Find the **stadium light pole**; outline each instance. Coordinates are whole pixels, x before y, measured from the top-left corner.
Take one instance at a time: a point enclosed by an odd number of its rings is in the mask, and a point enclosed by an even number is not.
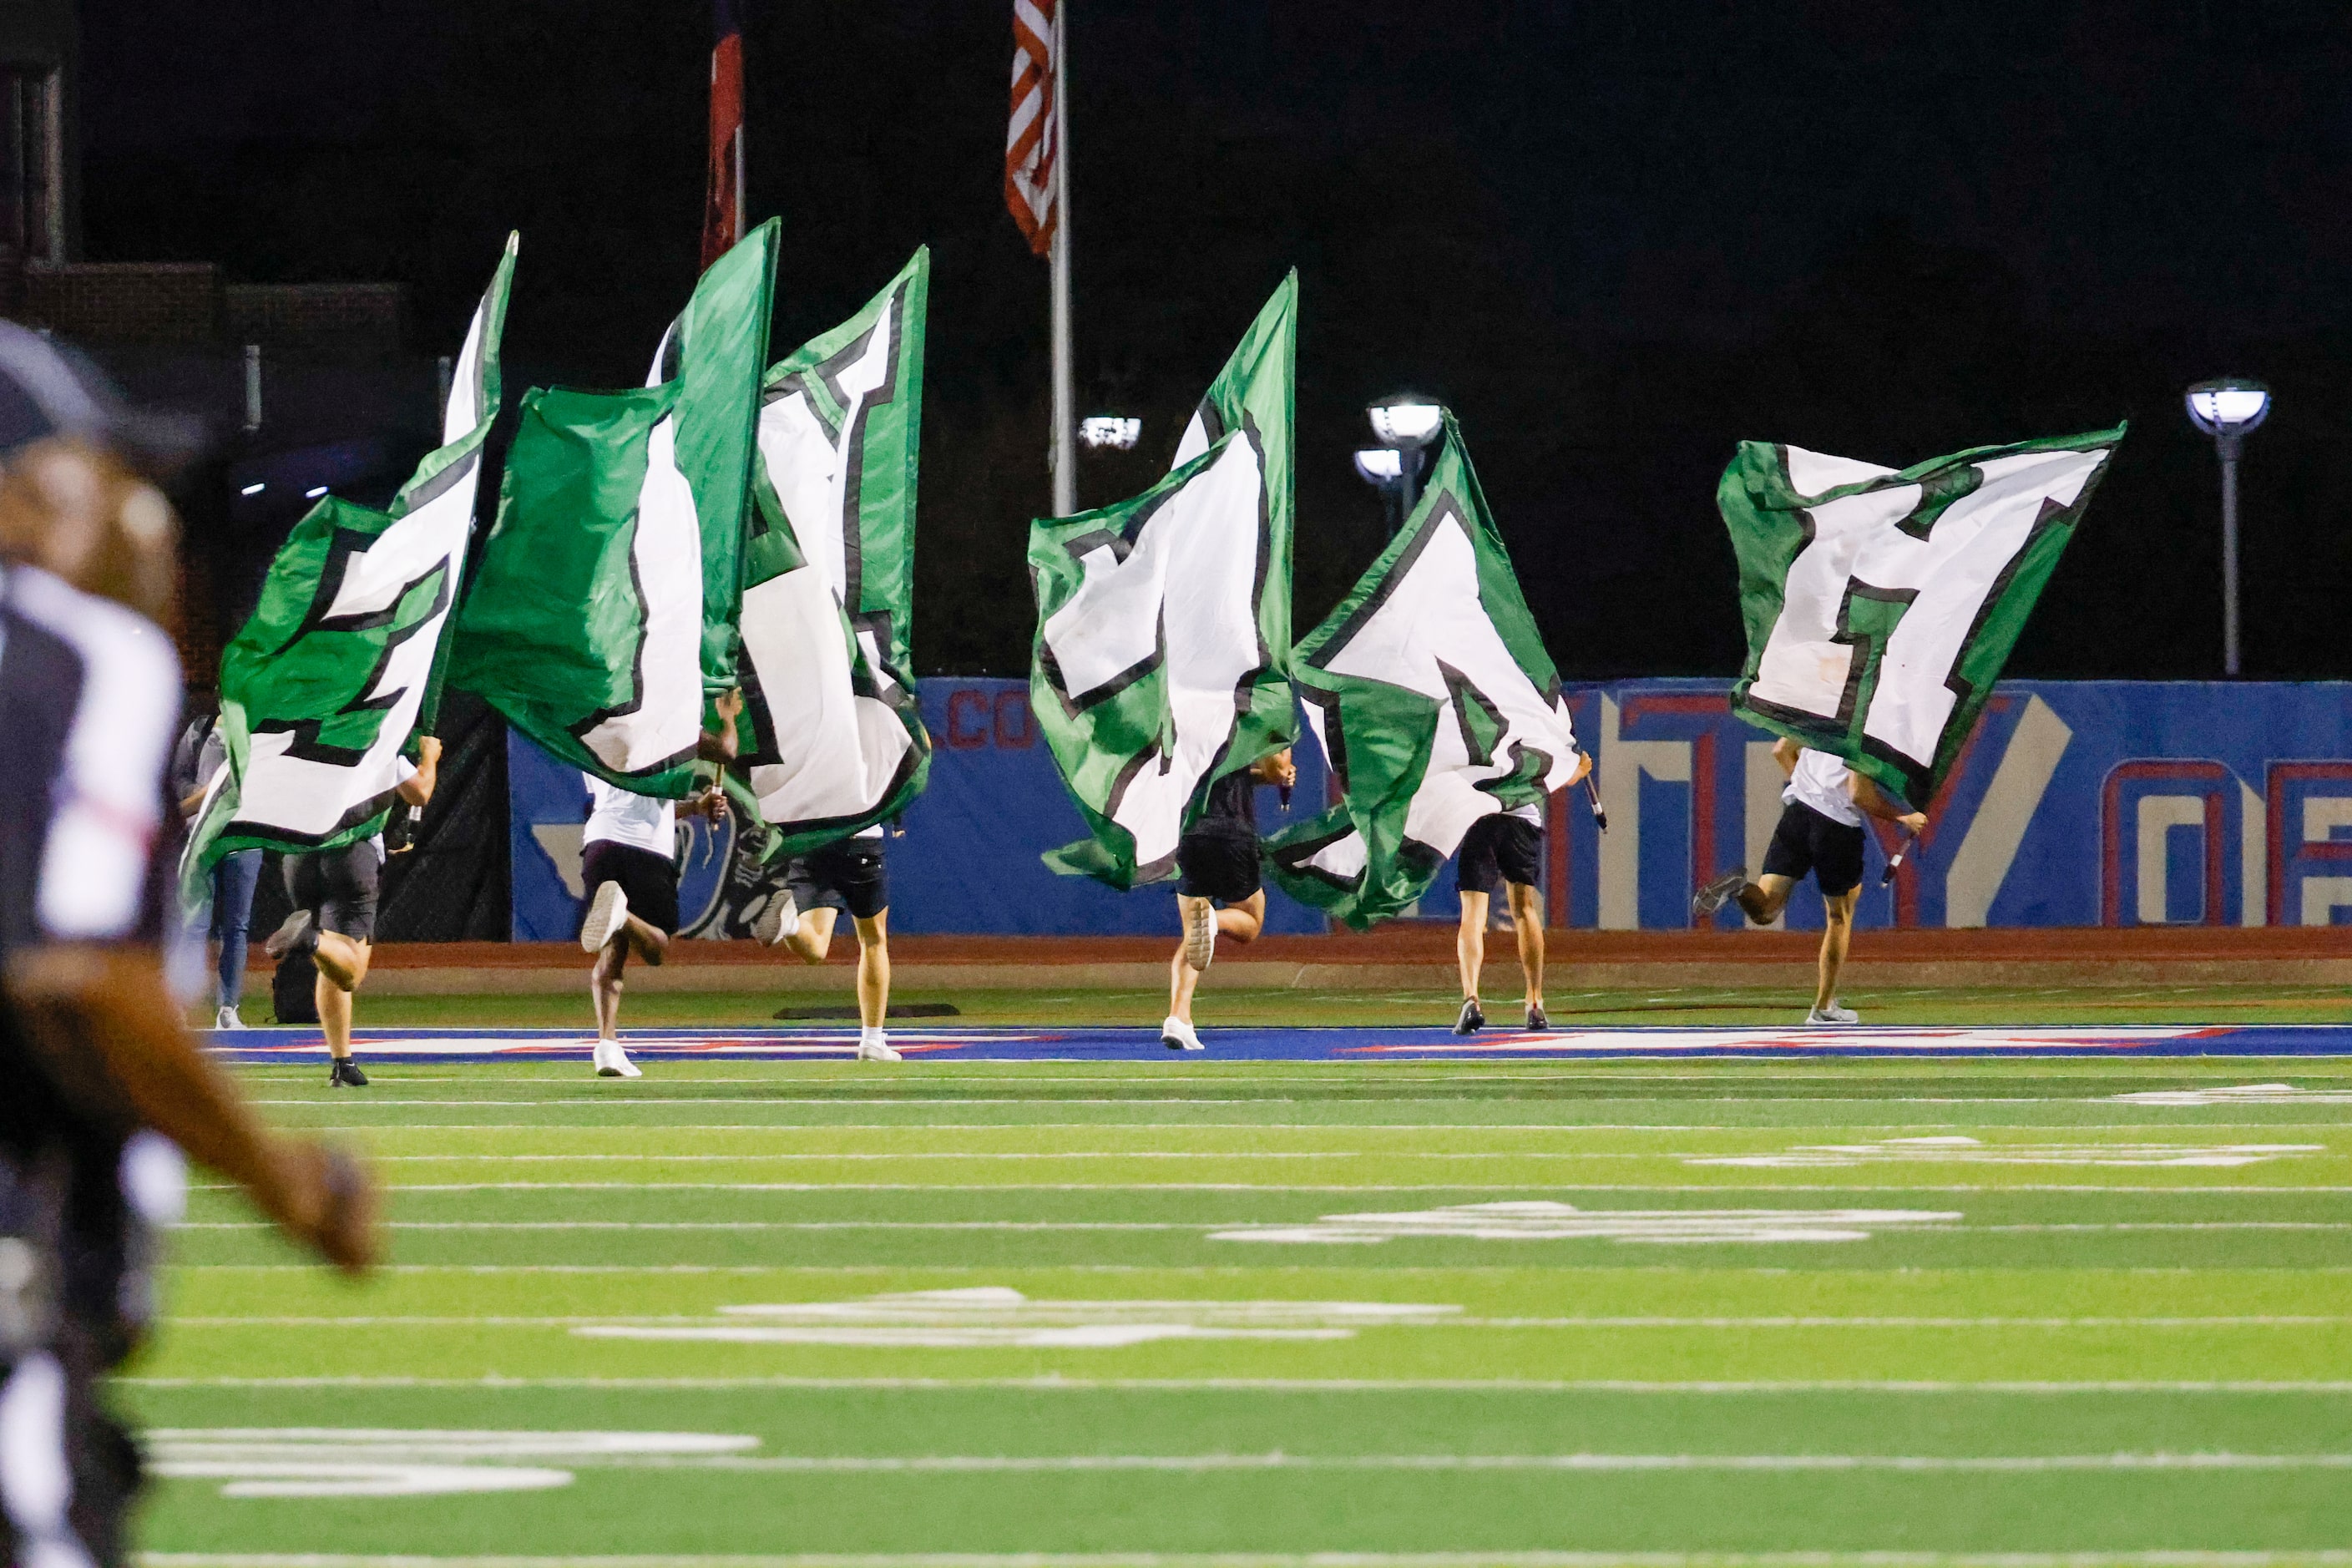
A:
[[[2263,423],[2271,408],[2271,391],[2260,382],[2230,376],[2192,384],[2184,396],[2190,422],[2214,440],[2221,466],[2223,547],[2224,657],[2225,674],[2233,679],[2241,674],[2237,468],[2244,436]]]
[[[1366,411],[1372,428],[1383,446],[1398,452],[1398,482],[1401,489],[1402,513],[1398,528],[1409,520],[1416,501],[1415,486],[1421,463],[1420,452],[1434,439],[1443,425],[1443,410],[1438,405],[1412,395],[1400,395],[1372,403]]]
[[[1402,492],[1404,454],[1395,447],[1380,447],[1357,450],[1353,456],[1353,464],[1360,476],[1373,486],[1381,494],[1384,511],[1388,512],[1389,531],[1391,537],[1402,529],[1404,515],[1395,505]]]

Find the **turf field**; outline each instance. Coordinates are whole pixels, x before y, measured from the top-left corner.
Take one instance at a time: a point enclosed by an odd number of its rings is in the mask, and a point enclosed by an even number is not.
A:
[[[271,1115],[366,1146],[394,1184],[394,1268],[356,1289],[304,1268],[226,1192],[201,1189],[178,1245],[167,1336],[126,1386],[163,1473],[143,1535],[160,1564],[557,1563],[1040,1565],[1201,1562],[1354,1564],[1748,1561],[2213,1564],[2352,1559],[2352,1060],[1202,1062],[657,1063],[639,1082],[597,1081],[575,1063],[382,1064],[373,1089],[330,1094],[311,1066],[240,1069]]]

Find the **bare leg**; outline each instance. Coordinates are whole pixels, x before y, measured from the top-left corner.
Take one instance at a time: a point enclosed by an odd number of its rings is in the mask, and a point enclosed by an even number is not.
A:
[[[1545,945],[1541,896],[1533,886],[1506,882],[1506,891],[1513,921],[1517,952],[1525,981],[1527,1004],[1538,1007],[1542,1005]]]
[[[1265,897],[1262,889],[1241,903],[1213,911],[1219,938],[1243,943],[1255,940],[1263,930]],[[1186,958],[1181,942],[1171,958],[1171,1016],[1187,1024],[1192,1023],[1192,1003],[1201,972],[1192,968]],[[1205,902],[1209,900],[1188,900],[1188,895],[1179,894],[1180,906],[1187,901]]]
[[[800,911],[798,927],[794,933],[785,939],[783,944],[806,964],[821,964],[825,961],[839,913],[833,906],[827,905]]]
[[[887,941],[887,908],[871,920],[853,920],[860,948],[856,985],[861,1026],[868,1029],[880,1029],[886,1021],[891,973]]]
[[[1835,997],[1838,979],[1849,951],[1853,916],[1861,889],[1857,888],[1824,900],[1826,914],[1825,926],[1820,955],[1815,1010],[1826,1008]]]
[[[1733,898],[1751,923],[1769,926],[1782,911],[1795,885],[1790,878],[1767,873],[1759,880],[1747,884]]]
[[[625,932],[617,932],[600,952],[592,968],[591,987],[600,1040],[609,1041],[617,1039],[617,1023],[625,984],[622,978],[629,946]]]
[[[1462,995],[1465,1000],[1477,998],[1483,967],[1484,942],[1489,910],[1489,894],[1481,891],[1463,890],[1460,894],[1460,918],[1457,934],[1457,961]]]
[[[1192,1001],[1200,972],[1192,968],[1187,961],[1181,941],[1171,959],[1171,1016],[1189,1025],[1192,1021]]]
[[[1221,938],[1244,943],[1255,940],[1262,931],[1265,910],[1265,896],[1262,889],[1242,903],[1229,906],[1217,911],[1218,931]]]
[[[371,946],[333,931],[320,931],[313,959],[319,975],[314,986],[314,997],[331,1057],[341,1061],[352,1056],[351,1036],[354,993],[366,975],[371,953]]]
[[[649,965],[658,966],[663,963],[670,937],[633,914],[625,916],[625,921],[620,936]]]

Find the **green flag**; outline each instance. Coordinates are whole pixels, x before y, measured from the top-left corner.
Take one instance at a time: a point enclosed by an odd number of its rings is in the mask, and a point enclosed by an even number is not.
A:
[[[777,224],[772,219],[712,264],[660,346],[647,387],[615,394],[535,388],[524,397],[503,480],[499,514],[454,637],[449,679],[484,697],[543,749],[611,782],[643,794],[680,798],[689,792],[706,694],[730,685],[759,388],[771,310]]]
[[[1898,471],[1770,443],[1743,442],[1723,478],[1717,498],[1738,558],[1748,658],[1731,696],[1735,712],[1807,747],[1832,753],[1914,805],[1931,800],[1967,737],[2126,427],[1967,451]]]
[[[742,677],[750,729],[741,760],[761,818],[775,830],[772,853],[796,856],[899,813],[925,786],[930,753],[910,665],[912,574],[929,255],[925,247],[856,316],[791,354],[767,373],[760,408],[754,513],[747,540],[741,618]]]
[[[1266,868],[1277,887],[1360,930],[1413,903],[1479,817],[1506,811],[1539,811],[1549,792],[1574,780],[1579,752],[1555,668],[1542,643],[1450,413],[1428,482],[1410,520],[1349,594],[1295,650],[1292,674],[1343,795],[1339,805],[1277,835],[1266,846]]]
[[[221,855],[247,847],[300,852],[339,847],[379,833],[401,776],[400,755],[415,730],[429,730],[436,707],[444,635],[464,574],[486,438],[500,405],[499,347],[520,238],[510,236],[457,356],[439,445],[383,511],[330,496],[299,522],[271,564],[255,613],[223,653],[219,726],[228,760],[210,782],[183,861],[183,884],[199,897],[203,874]]]
[[[1060,873],[1090,875],[1123,889],[1171,875],[1180,833],[1197,815],[1208,785],[1291,743],[1296,725],[1287,677],[1291,562],[1293,382],[1297,289],[1294,273],[1273,296],[1202,401],[1180,441],[1175,469],[1139,498],[1096,511],[1034,522],[1027,553],[1040,617],[1033,652],[1033,706],[1057,764],[1092,837],[1045,858]]]

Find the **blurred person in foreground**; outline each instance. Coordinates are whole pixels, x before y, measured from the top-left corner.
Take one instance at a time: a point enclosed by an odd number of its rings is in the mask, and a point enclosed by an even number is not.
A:
[[[375,1253],[373,1190],[354,1165],[323,1147],[268,1133],[198,1049],[165,983],[161,941],[171,867],[165,772],[181,700],[177,657],[160,623],[172,591],[176,521],[164,497],[132,468],[130,455],[169,431],[121,407],[102,380],[34,332],[0,322],[0,1546],[17,1568],[108,1568],[127,1561],[126,1514],[140,1480],[136,1444],[100,1405],[96,1381],[137,1348],[152,1316],[152,1226],[173,1216],[185,1191],[180,1150],[235,1180],[291,1237],[348,1272],[364,1268]]]

